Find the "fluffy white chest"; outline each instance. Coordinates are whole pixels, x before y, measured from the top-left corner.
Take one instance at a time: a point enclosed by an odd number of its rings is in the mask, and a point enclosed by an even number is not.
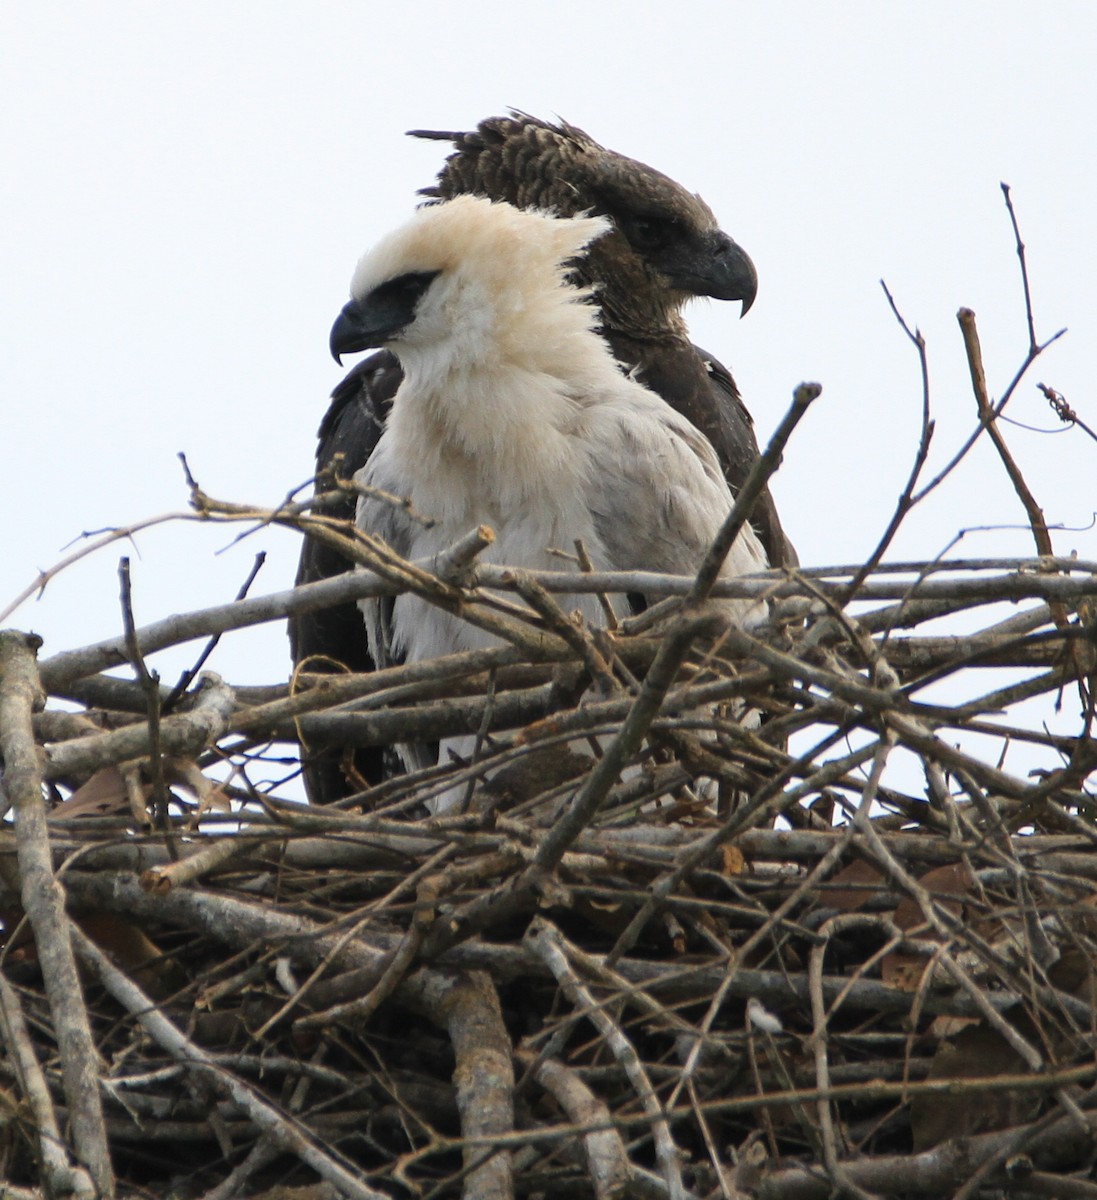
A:
[[[606,565],[589,500],[592,474],[597,470],[595,450],[581,430],[579,406],[567,396],[559,382],[538,374],[499,373],[492,378],[470,376],[428,383],[409,375],[398,397],[383,436],[362,475],[364,481],[410,499],[416,510],[435,521],[433,526],[403,526],[399,550],[410,558],[426,558],[445,550],[479,524],[490,525],[497,538],[483,559],[519,567],[558,569],[565,563],[552,550],[573,553],[575,540],[581,538],[596,562]],[[491,636],[410,595],[396,599],[388,633],[393,653],[410,661],[491,645]],[[594,597],[561,596],[564,609],[579,608],[590,621],[598,622],[601,611]],[[383,518],[373,502],[360,506],[359,523],[383,531]],[[384,636],[384,631],[375,626],[370,637]]]
[[[506,487],[493,488],[486,479],[470,481],[451,465],[420,477],[417,470],[406,475],[407,491],[417,511],[433,518],[433,527],[418,526],[411,532],[405,553],[412,559],[429,558],[444,551],[479,524],[488,524],[497,536],[481,560],[531,569],[561,569],[567,561],[552,553],[553,549],[573,554],[575,539],[581,539],[596,561],[604,561],[594,522],[585,500],[582,480],[574,473],[557,473],[556,478],[510,479]],[[409,594],[395,599],[388,634],[394,654],[412,661],[491,645],[495,639],[481,629]],[[597,600],[590,595],[557,597],[566,612],[578,608],[589,622],[596,623],[602,618]],[[372,636],[386,636],[378,626]]]

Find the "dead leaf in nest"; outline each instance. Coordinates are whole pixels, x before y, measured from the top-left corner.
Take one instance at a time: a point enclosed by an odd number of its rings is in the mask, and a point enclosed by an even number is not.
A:
[[[943,908],[960,918],[963,911],[963,899],[970,895],[974,884],[970,871],[963,863],[954,863],[932,869],[920,877],[918,881]],[[893,919],[898,928],[905,931],[924,924],[925,918],[921,908],[915,900],[909,897],[903,897],[895,909]]]
[[[127,785],[122,771],[115,765],[97,771],[68,798],[53,809],[50,815],[69,819],[78,817],[114,815],[129,808]],[[150,790],[143,786],[142,790],[146,799]]]
[[[1097,1005],[1097,964],[1090,953],[1080,947],[1069,946],[1063,952],[1060,958],[1048,971],[1049,980],[1058,989],[1076,997],[1093,1006]]]
[[[1093,935],[1097,935],[1097,892],[1093,892],[1077,903],[1074,908],[1073,921],[1075,929],[1079,932],[1083,932]]]
[[[930,893],[937,902],[958,917],[962,916],[963,906],[962,900],[953,898],[969,895],[973,883],[970,873],[963,864],[949,864],[929,871],[918,880]],[[912,992],[917,990],[927,969],[931,967],[930,961],[924,956],[895,952],[885,956],[881,963],[881,975],[885,983],[900,990]],[[905,931],[925,924],[925,918],[920,906],[911,897],[902,897],[894,912],[893,919],[898,928]],[[933,937],[933,933],[926,933],[927,938]]]
[[[900,953],[891,953],[883,957],[881,964],[881,978],[886,985],[904,991],[913,992],[918,989],[925,971],[930,965],[930,961],[925,957]]]
[[[842,913],[858,911],[884,885],[884,877],[881,872],[863,860],[857,859],[836,873],[818,892],[818,901],[823,907],[835,909]]]
[[[75,921],[85,933],[120,966],[127,970],[152,997],[157,998],[169,995],[186,981],[175,959],[166,957],[161,948],[136,926],[112,914],[82,914]]]
[[[937,1017],[931,1022],[927,1032],[930,1038],[941,1040],[955,1037],[963,1030],[969,1027],[980,1023],[981,1018],[946,1015],[942,1015]]]
[[[131,969],[138,969],[162,954],[159,948],[139,929],[110,914],[85,914],[76,918],[76,922],[87,935],[118,964]]]
[[[720,847],[722,862],[722,871],[726,876],[735,877],[743,875],[746,870],[746,860],[738,846],[726,844]]]
[[[1027,1123],[1036,1116],[1041,1101],[1032,1093],[996,1089],[978,1092],[915,1096],[911,1102],[911,1126],[915,1153],[927,1150],[946,1140]],[[997,1032],[979,1023],[961,1030],[954,1039],[941,1043],[931,1065],[928,1079],[961,1079],[1026,1073],[1027,1069],[1022,1059]]]
[[[125,969],[153,998],[159,999],[172,994],[187,981],[179,966],[173,959],[165,957],[164,952],[137,926],[115,915],[106,913],[84,913],[72,918],[78,927],[121,967]],[[37,963],[38,951],[29,922],[18,924],[20,914],[4,912],[4,917],[9,929],[18,926],[18,937],[6,947],[6,957],[9,962]]]

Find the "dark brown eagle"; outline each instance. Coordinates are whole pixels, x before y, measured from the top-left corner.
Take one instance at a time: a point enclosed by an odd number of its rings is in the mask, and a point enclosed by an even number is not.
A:
[[[756,298],[757,276],[750,258],[718,225],[706,203],[654,168],[606,149],[581,130],[564,122],[554,125],[515,111],[508,116],[488,118],[470,132],[412,131],[412,136],[451,142],[454,147],[434,185],[421,191],[431,202],[469,194],[569,216],[586,213],[608,216],[614,229],[591,245],[574,266],[575,282],[594,286],[601,314],[598,327],[622,367],[705,433],[714,447],[733,492],[742,484],[759,452],[751,419],[728,369],[691,343],[680,310],[692,296],[741,301],[744,314]],[[396,357],[384,350],[359,363],[336,388],[319,431],[317,473],[324,471],[341,455],[340,472],[346,478],[362,467],[377,443],[402,376]],[[361,613],[353,604],[291,618],[290,637],[294,664],[313,657],[336,660],[355,672],[373,670]],[[349,792],[339,753],[320,753],[305,765],[306,788],[313,803],[330,802]],[[792,565],[797,561],[767,490],[755,508],[753,523],[771,565]],[[309,538],[304,541],[296,582],[307,583],[342,573],[349,565],[338,553]],[[385,771],[382,749],[357,751],[354,770],[369,783],[380,781]],[[351,497],[323,509],[327,515],[354,519],[356,502]]]

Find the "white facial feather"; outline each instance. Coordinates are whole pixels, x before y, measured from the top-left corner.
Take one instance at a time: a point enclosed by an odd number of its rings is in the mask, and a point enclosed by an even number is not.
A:
[[[587,302],[590,293],[565,286],[566,263],[611,227],[604,217],[560,219],[547,212],[520,209],[478,197],[464,196],[419,210],[409,223],[388,236],[360,260],[352,281],[351,295],[359,301],[385,282],[408,272],[440,272],[420,302],[415,320],[392,346],[407,373],[423,366],[426,359],[436,370],[457,369],[492,359],[523,358],[530,367],[553,363],[557,350],[593,328],[598,311]],[[605,358],[609,352],[599,340],[599,356]]]

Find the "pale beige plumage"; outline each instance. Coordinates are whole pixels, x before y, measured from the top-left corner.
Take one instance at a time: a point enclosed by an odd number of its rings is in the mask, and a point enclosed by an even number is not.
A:
[[[489,559],[523,567],[560,567],[551,548],[569,549],[581,537],[599,568],[687,573],[694,571],[733,502],[715,453],[706,438],[655,394],[622,374],[606,344],[593,328],[597,313],[585,293],[566,284],[566,263],[608,227],[603,218],[562,219],[468,196],[422,210],[360,261],[343,317],[341,349],[384,344],[399,357],[404,375],[383,435],[359,477],[364,484],[406,497],[437,522],[426,529],[398,508],[373,499],[359,501],[358,523],[411,559],[442,550],[480,523],[490,524],[497,532]],[[412,661],[489,644],[489,634],[407,594],[390,607],[372,601],[364,606],[372,653],[380,666],[399,658]],[[734,544],[722,573],[732,576],[766,568],[765,554],[748,526]],[[718,602],[729,620],[742,625],[760,617],[760,606],[744,600]],[[595,597],[574,594],[559,599],[594,624],[602,617]],[[413,299],[405,312],[391,299],[404,280]],[[347,341],[348,322],[360,331]]]

